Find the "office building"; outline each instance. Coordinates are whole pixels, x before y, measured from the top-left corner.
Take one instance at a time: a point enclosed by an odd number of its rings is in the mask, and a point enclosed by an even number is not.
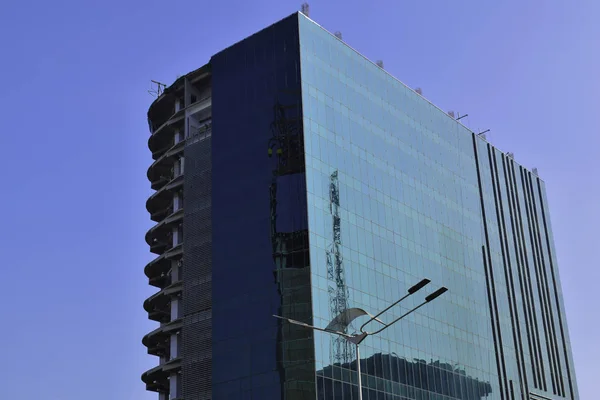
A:
[[[432,283],[380,317],[388,322],[443,285],[449,292],[360,346],[364,399],[501,399],[578,399],[577,389],[544,181],[407,86],[345,44],[339,35],[330,34],[302,13],[296,13],[214,55],[208,64],[161,88],[148,113],[151,134],[148,144],[154,161],[147,173],[154,192],[146,204],[155,226],[145,236],[156,258],[144,268],[150,284],[160,289],[143,304],[150,318],[161,325],[142,339],[149,353],[159,357],[158,366],[144,373],[141,380],[162,399],[357,399],[355,349],[339,338],[274,319],[273,313],[324,328],[342,310],[357,307],[374,314],[400,297],[414,284],[427,277]],[[357,319],[348,331],[361,326]]]

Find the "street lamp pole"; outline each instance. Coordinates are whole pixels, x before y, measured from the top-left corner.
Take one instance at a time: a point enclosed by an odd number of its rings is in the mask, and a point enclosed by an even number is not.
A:
[[[289,323],[301,326],[315,330],[332,334],[338,335],[355,345],[356,350],[357,368],[358,400],[362,400],[362,385],[360,359],[360,344],[367,336],[377,334],[388,328],[426,304],[432,301],[447,291],[447,287],[442,287],[425,297],[424,301],[391,322],[387,324],[377,318],[408,297],[412,295],[431,282],[428,278],[423,280],[409,288],[406,295],[394,302],[374,316],[359,308],[351,308],[347,309],[338,315],[328,324],[326,328],[320,328],[296,320],[276,315],[272,315]],[[362,316],[369,316],[370,318],[360,326],[359,333],[349,334],[344,332],[355,319]],[[373,332],[368,332],[364,330],[365,326],[373,321],[377,321],[384,326]]]
[[[359,342],[355,344],[356,349],[357,369],[357,375],[358,395],[358,400],[362,400],[362,380],[361,375],[360,354],[360,347]]]

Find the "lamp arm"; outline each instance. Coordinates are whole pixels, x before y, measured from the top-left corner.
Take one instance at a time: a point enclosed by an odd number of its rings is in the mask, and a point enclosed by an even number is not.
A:
[[[411,293],[407,294],[384,309],[361,325],[359,329],[360,332],[364,332],[363,330],[365,326],[387,311],[405,299],[411,295]],[[382,322],[385,326],[384,328],[390,325]]]

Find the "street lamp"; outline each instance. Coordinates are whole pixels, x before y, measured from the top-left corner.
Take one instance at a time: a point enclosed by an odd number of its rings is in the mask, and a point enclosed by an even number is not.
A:
[[[341,336],[349,342],[354,344],[356,349],[358,385],[358,391],[359,395],[358,400],[362,400],[362,386],[359,345],[367,336],[378,334],[426,304],[432,301],[447,291],[447,287],[442,287],[425,297],[424,301],[399,317],[387,324],[380,320],[378,317],[408,297],[412,295],[431,282],[429,279],[423,279],[408,289],[407,294],[384,309],[374,316],[362,309],[358,308],[351,308],[347,309],[338,315],[324,328],[317,327],[295,320],[276,315],[272,315],[279,319],[285,320],[290,323],[308,328]],[[344,332],[353,321],[357,318],[365,315],[371,317],[359,328],[360,333],[349,334]],[[364,327],[372,321],[376,321],[383,325],[383,327],[373,332],[364,331]]]

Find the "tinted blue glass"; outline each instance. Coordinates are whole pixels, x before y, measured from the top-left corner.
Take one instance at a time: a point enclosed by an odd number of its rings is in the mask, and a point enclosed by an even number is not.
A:
[[[211,60],[213,98],[213,228],[213,399],[269,399],[288,398],[295,393],[306,393],[314,398],[314,351],[311,331],[281,324],[271,315],[276,314],[309,321],[311,316],[306,209],[306,179],[304,174],[297,16],[292,16],[215,55]]]
[[[426,276],[434,283],[386,316],[389,321],[419,303],[423,296],[443,284],[450,292],[388,330],[363,342],[361,362],[366,395],[376,398],[523,398],[529,391],[553,398],[577,398],[576,390],[543,184],[539,179],[401,83],[305,17],[300,16],[300,33],[310,248],[314,318],[315,324],[326,325],[342,308],[359,307],[374,313],[405,294],[406,289]],[[326,335],[315,335],[315,350],[320,394],[349,399],[353,389],[344,382],[355,382],[356,350]]]
[[[549,271],[554,287],[553,294],[555,301],[553,304],[553,311],[557,317],[557,329],[560,336],[559,345],[559,349],[563,362],[561,372],[563,377],[568,380],[567,390],[572,390],[573,396],[577,396],[578,392],[570,343],[569,334],[566,324],[564,305],[560,280],[556,265],[556,251],[554,247],[554,241],[549,213],[548,206],[548,201],[546,197],[546,190],[544,182],[539,179],[536,179],[542,212],[541,226],[544,230],[545,237],[547,241],[545,249],[548,259],[552,264],[546,266]]]
[[[361,360],[365,393],[373,398],[427,398],[500,398],[482,255],[483,240],[478,187],[472,136],[465,128],[308,19],[300,17],[302,77],[311,262],[312,270],[314,322],[325,326],[335,313],[341,297],[348,307],[359,307],[374,313],[403,296],[408,288],[423,278],[430,278],[433,283],[384,316],[389,321],[421,302],[425,295],[443,285],[449,288],[449,292],[377,336],[370,337],[361,344]],[[354,380],[355,353],[323,333],[315,336],[317,373],[323,381],[322,390],[340,393],[344,377]]]

